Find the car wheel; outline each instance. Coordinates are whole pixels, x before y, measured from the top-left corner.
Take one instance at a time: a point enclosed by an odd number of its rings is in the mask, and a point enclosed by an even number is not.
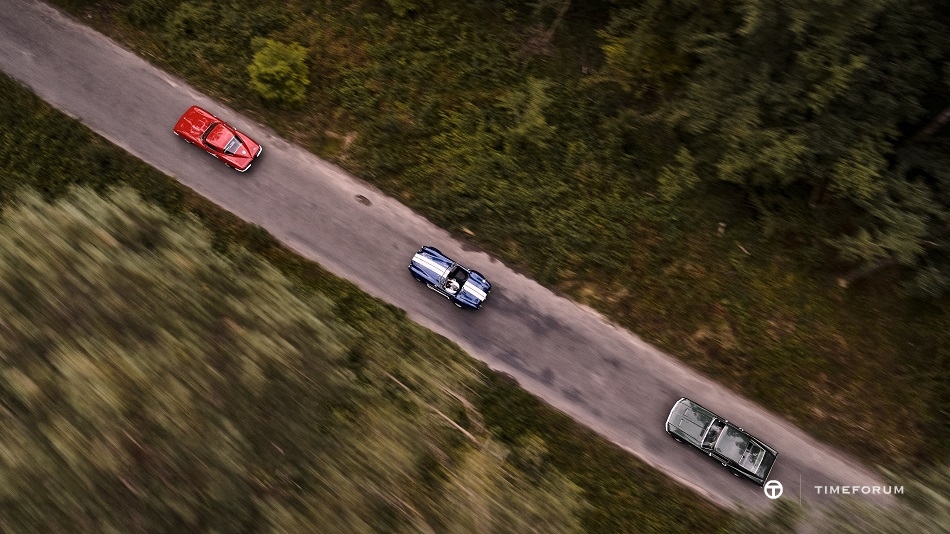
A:
[[[742,477],[739,473],[733,472],[733,475],[738,478],[742,478]]]
[[[683,440],[677,437],[672,438],[677,442],[682,444],[685,443]]]
[[[461,309],[464,307],[460,304],[461,303],[456,302],[455,301],[455,306]]]
[[[728,463],[726,462],[721,462],[721,465],[725,466],[723,467],[728,467]]]

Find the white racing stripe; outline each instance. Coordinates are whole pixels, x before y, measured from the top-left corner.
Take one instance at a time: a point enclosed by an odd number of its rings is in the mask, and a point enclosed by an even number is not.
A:
[[[426,256],[417,254],[413,259],[414,262],[434,273],[440,278],[445,276],[448,270],[447,268]]]
[[[468,293],[479,300],[483,301],[487,298],[487,294],[478,287],[470,283],[466,283],[461,290]]]

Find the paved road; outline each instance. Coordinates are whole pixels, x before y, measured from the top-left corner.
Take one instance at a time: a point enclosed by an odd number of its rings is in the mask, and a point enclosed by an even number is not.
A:
[[[159,70],[103,36],[35,0],[2,0],[0,12],[0,69],[25,83],[45,100],[82,121],[97,132],[239,216],[264,227],[289,246],[375,296],[405,309],[411,318],[454,341],[475,357],[516,378],[522,386],[642,459],[721,504],[763,508],[770,502],[758,487],[735,478],[709,458],[676,443],[665,434],[662,425],[674,400],[686,395],[740,424],[781,452],[772,476],[785,484],[784,498],[820,499],[814,486],[880,484],[875,474],[760,407],[692,371],[592,311],[556,295],[478,250],[471,250],[401,204],[205,96],[178,79]],[[191,104],[198,104],[233,122],[265,145],[264,155],[247,174],[235,173],[170,133],[178,116]],[[421,244],[433,244],[454,258],[485,273],[495,286],[489,303],[480,312],[464,313],[408,276],[406,263]],[[370,200],[369,206],[356,200],[359,194]]]

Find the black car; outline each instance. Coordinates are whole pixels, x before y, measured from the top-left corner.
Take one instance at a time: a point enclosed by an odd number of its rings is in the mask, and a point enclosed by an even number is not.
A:
[[[765,484],[777,456],[777,452],[739,427],[720,417],[697,403],[686,398],[682,398],[674,404],[666,423],[666,429],[677,441],[694,446],[715,459],[730,470],[736,477],[745,477],[761,486]]]

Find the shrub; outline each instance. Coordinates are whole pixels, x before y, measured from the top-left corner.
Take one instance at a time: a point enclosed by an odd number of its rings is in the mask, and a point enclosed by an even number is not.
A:
[[[167,16],[177,5],[177,0],[134,0],[126,6],[123,13],[126,19],[131,23],[136,26],[144,28],[154,28],[161,27],[165,22]]]
[[[253,62],[247,67],[250,78],[249,87],[266,100],[285,105],[295,105],[303,103],[306,97],[306,90],[310,83],[308,69],[305,62],[307,49],[296,43],[285,44],[267,38],[253,38],[252,47],[255,51]]]
[[[419,8],[417,3],[412,0],[386,0],[389,6],[398,17],[403,17]]]

